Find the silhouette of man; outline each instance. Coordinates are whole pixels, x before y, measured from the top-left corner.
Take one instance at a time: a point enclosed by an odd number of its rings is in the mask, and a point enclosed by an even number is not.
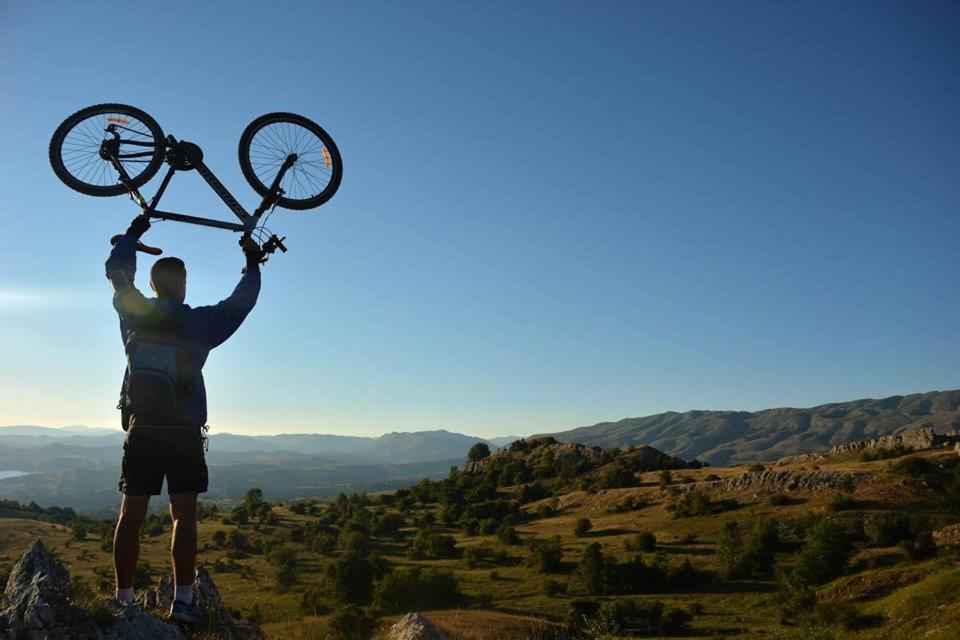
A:
[[[123,603],[134,602],[133,585],[139,553],[139,538],[151,495],[159,495],[165,476],[173,525],[171,551],[176,589],[170,614],[172,618],[190,623],[200,620],[200,610],[193,591],[197,545],[197,496],[208,489],[208,475],[204,454],[204,427],[207,419],[205,388],[201,371],[210,351],[224,342],[237,330],[256,303],[261,283],[259,266],[263,253],[255,241],[245,236],[241,243],[248,267],[231,296],[215,305],[192,308],[184,304],[186,289],[186,270],[183,261],[172,257],[158,260],[151,269],[150,285],[157,297],[148,299],[133,284],[136,268],[136,252],[139,239],[150,227],[149,217],[141,215],[136,218],[116,243],[105,264],[107,277],[114,288],[113,305],[120,317],[121,333],[125,346],[134,330],[174,320],[179,329],[183,351],[189,361],[190,391],[182,404],[179,425],[136,414],[136,406],[131,407],[124,448],[119,488],[123,495],[113,545],[117,600]]]

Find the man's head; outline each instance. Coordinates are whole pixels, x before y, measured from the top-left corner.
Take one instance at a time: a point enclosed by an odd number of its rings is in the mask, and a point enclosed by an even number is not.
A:
[[[152,290],[162,299],[172,299],[181,303],[185,300],[186,284],[186,271],[184,262],[178,258],[172,257],[166,257],[156,261],[152,267],[150,285]]]

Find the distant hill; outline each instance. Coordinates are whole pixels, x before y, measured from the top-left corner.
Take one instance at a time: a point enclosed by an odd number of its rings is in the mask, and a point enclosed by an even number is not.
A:
[[[257,454],[286,452],[304,455],[319,456],[342,462],[361,463],[412,463],[464,457],[472,445],[485,441],[492,449],[517,439],[513,437],[490,440],[440,429],[415,432],[391,432],[375,438],[324,434],[245,435],[213,431],[210,440],[210,452],[214,455],[229,454],[234,462],[244,459],[244,454]],[[0,426],[0,448],[33,449],[52,447],[78,448],[77,455],[82,457],[89,448],[116,450],[125,435],[120,429],[96,429],[85,427],[56,428],[33,426]],[[7,463],[0,459],[0,470],[4,469]],[[31,461],[35,456],[28,454],[26,458]],[[24,464],[11,468],[23,468]]]
[[[827,404],[809,408],[777,408],[754,412],[738,411],[706,411],[670,412],[639,418],[629,418],[614,422],[606,422],[552,434],[558,440],[602,447],[618,447],[645,444],[687,460],[696,459],[716,465],[777,459],[783,456],[819,451],[843,443],[898,433],[910,428],[929,426],[942,430],[960,427],[960,389]]]

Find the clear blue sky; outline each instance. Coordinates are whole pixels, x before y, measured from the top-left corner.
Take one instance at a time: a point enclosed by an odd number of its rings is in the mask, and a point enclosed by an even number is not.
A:
[[[122,231],[138,209],[125,198],[94,199],[71,191],[56,179],[46,159],[49,136],[64,117],[89,104],[112,101],[134,104],[152,114],[167,132],[202,144],[207,162],[249,209],[258,201],[238,170],[235,148],[241,131],[256,115],[277,110],[301,112],[327,128],[343,152],[346,176],[334,200],[308,213],[277,213],[270,226],[287,237],[290,251],[266,265],[261,302],[233,340],[212,354],[206,370],[213,428],[238,432],[309,431],[374,435],[387,431],[444,428],[488,436],[554,430],[667,410],[790,406],[958,387],[960,302],[960,4],[953,2],[476,2],[293,3],[283,2],[43,3],[0,0],[0,119],[3,250],[0,254],[0,423],[115,425],[123,352],[102,269],[109,235]],[[146,239],[188,262],[188,304],[213,303],[232,290],[242,263],[234,234],[163,222]],[[197,175],[176,176],[164,208],[205,215],[230,215]]]

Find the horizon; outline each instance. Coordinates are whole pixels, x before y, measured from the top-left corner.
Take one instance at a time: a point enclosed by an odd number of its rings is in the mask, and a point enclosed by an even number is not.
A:
[[[651,414],[623,416],[623,417],[545,431],[526,433],[515,433],[490,436],[458,431],[445,427],[440,427],[357,433],[344,433],[313,431],[264,433],[256,432],[211,431],[210,435],[233,435],[250,437],[295,436],[313,435],[370,438],[374,439],[393,434],[409,434],[442,432],[484,439],[489,441],[507,438],[527,439],[534,436],[549,435],[602,424],[611,424],[626,420],[642,419],[671,413],[680,414],[696,412],[743,412],[754,413],[787,409],[792,410],[805,410],[825,406],[867,401],[876,401],[935,393],[948,393],[960,390],[947,388],[895,394],[888,396],[872,396],[842,400],[827,401],[805,406],[785,405],[750,409],[724,408],[692,408],[681,410],[668,410]],[[109,431],[117,431],[115,427],[94,426],[85,424],[75,424],[55,426],[23,423],[25,424],[1,424],[0,429],[24,427],[33,427],[63,430],[74,428]]]
[[[354,436],[434,424],[462,434],[539,433],[693,407],[809,407],[839,398],[879,397],[953,386],[960,352],[947,319],[960,316],[960,300],[952,295],[960,263],[953,239],[960,236],[960,75],[959,6],[949,3],[808,3],[784,6],[746,0],[735,5],[647,3],[419,6],[288,5],[293,21],[264,31],[260,4],[231,3],[228,29],[218,7],[177,1],[150,8],[150,23],[170,25],[164,47],[146,47],[136,30],[113,30],[112,49],[132,52],[120,71],[108,64],[95,33],[115,7],[102,1],[49,9],[29,2],[0,5],[0,50],[11,63],[0,70],[9,98],[0,104],[0,136],[20,152],[0,169],[8,247],[0,256],[0,423],[119,424],[116,402],[125,360],[102,267],[111,235],[122,231],[139,209],[124,198],[91,198],[69,190],[50,170],[46,147],[57,124],[79,108],[108,101],[131,104],[154,116],[166,133],[201,144],[208,164],[245,207],[255,201],[237,166],[237,138],[251,119],[271,111],[301,112],[329,131],[344,157],[344,182],[332,201],[307,214],[279,211],[270,224],[291,249],[265,265],[258,306],[230,342],[213,352],[204,370],[212,429],[241,434],[314,431]],[[170,222],[154,225],[143,240],[187,261],[190,305],[215,303],[235,286],[243,262],[232,234]],[[230,214],[196,175],[175,178],[164,201],[170,210],[217,217]],[[148,261],[141,258],[137,283],[144,289]],[[267,91],[255,79],[272,77]]]

